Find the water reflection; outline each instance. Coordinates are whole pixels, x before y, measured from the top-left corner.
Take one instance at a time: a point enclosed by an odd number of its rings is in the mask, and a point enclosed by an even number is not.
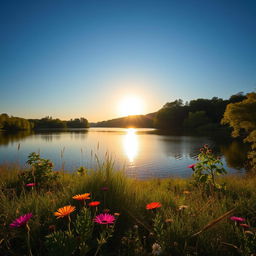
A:
[[[32,152],[37,152],[40,150],[42,157],[53,160],[56,170],[62,168],[62,163],[65,162],[65,169],[72,171],[82,165],[88,168],[96,168],[93,161],[92,150],[96,149],[97,155],[103,159],[106,152],[115,156],[115,164],[117,168],[126,166],[128,171],[128,175],[133,175],[139,178],[156,177],[169,177],[170,175],[184,177],[191,175],[191,170],[187,168],[188,165],[194,163],[200,147],[205,144],[210,145],[216,154],[223,156],[224,166],[228,171],[232,173],[244,166],[247,154],[246,145],[238,141],[225,141],[221,139],[216,140],[208,137],[182,136],[158,133],[152,129],[98,128],[91,128],[87,130],[81,129],[63,130],[39,131],[31,133],[27,132],[13,133],[0,132],[0,164],[4,162],[13,162],[18,161],[23,165],[27,160],[27,156]],[[241,173],[245,170],[241,168]]]
[[[136,129],[132,128],[128,128],[126,134],[123,139],[123,146],[125,154],[127,157],[130,163],[133,163],[135,158],[138,154],[138,138],[136,133]]]
[[[233,141],[228,145],[221,145],[220,148],[222,154],[224,155],[228,166],[232,168],[239,169],[239,170],[245,167],[245,164],[248,159],[247,156],[248,152],[250,148],[249,145],[241,143],[240,143],[237,141]]]

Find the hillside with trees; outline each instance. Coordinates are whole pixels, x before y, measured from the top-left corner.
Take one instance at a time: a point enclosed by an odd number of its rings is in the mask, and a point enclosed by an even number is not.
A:
[[[215,131],[219,129],[223,129],[220,123],[225,111],[227,104],[239,102],[245,99],[247,97],[243,93],[239,93],[231,96],[228,100],[224,100],[220,98],[214,97],[211,99],[200,99],[192,100],[184,105],[182,100],[175,100],[175,101],[166,103],[156,114],[154,120],[154,127],[159,129],[163,129],[175,132],[179,131],[188,132],[196,132],[209,131],[207,132]]]
[[[109,120],[96,123],[90,123],[90,127],[121,127],[126,128],[130,127],[141,128],[152,128],[153,126],[153,118],[155,114],[156,113],[150,113],[152,114],[144,115],[135,115],[119,118]]]

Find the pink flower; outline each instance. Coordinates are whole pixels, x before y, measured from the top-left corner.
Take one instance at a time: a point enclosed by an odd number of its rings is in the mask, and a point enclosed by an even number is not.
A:
[[[36,186],[36,183],[30,183],[26,184],[26,187],[32,187]]]
[[[192,168],[193,169],[196,165],[197,164],[192,164],[188,166],[188,168]]]
[[[100,214],[95,217],[93,221],[99,224],[113,224],[115,220],[115,217],[113,215],[106,213],[102,214]]]
[[[245,218],[238,217],[234,216],[230,217],[231,220],[238,222],[244,222],[245,220]]]
[[[15,220],[10,224],[10,227],[14,228],[16,227],[20,227],[27,224],[27,223],[32,216],[32,213],[28,213],[26,214],[21,216]]]

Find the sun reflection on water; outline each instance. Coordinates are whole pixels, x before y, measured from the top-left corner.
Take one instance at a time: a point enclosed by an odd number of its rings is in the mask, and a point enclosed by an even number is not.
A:
[[[124,151],[130,163],[133,163],[135,158],[138,154],[138,138],[136,134],[136,129],[132,128],[128,128],[127,131],[126,135],[124,136],[123,143]]]

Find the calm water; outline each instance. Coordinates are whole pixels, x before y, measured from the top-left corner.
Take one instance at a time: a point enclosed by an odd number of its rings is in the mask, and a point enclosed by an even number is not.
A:
[[[67,131],[57,131],[34,133],[22,133],[12,134],[0,133],[0,163],[17,162],[24,165],[30,152],[39,152],[43,158],[51,159],[54,163],[56,169],[63,169],[72,171],[81,166],[92,168],[96,166],[95,155],[102,161],[108,153],[115,162],[115,168],[122,168],[124,165],[128,175],[139,178],[160,177],[167,177],[171,176],[186,177],[191,175],[191,171],[187,166],[195,162],[199,150],[202,145],[207,144],[211,146],[216,152],[222,156],[222,160],[227,170],[231,173],[244,173],[242,168],[246,153],[243,145],[235,141],[224,143],[205,137],[183,136],[174,136],[157,134],[156,130],[150,129],[143,129],[101,128],[91,128],[87,130],[76,129]]]

